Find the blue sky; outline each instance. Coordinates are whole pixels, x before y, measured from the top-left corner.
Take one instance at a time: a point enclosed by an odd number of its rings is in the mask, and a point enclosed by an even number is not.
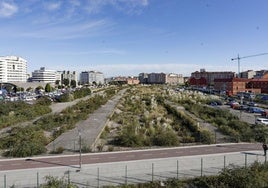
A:
[[[45,66],[47,69],[79,71],[97,70],[104,73],[106,77],[111,76],[136,76],[142,72],[153,72],[178,73],[188,77],[191,72],[204,68],[208,71],[238,71],[237,61],[230,61],[239,54],[241,57],[251,55],[268,52],[268,0],[262,0],[125,0],[0,0],[0,39],[1,43],[0,56],[11,55],[21,56],[28,61],[28,73]],[[268,69],[268,55],[241,59],[240,71],[252,70]]]

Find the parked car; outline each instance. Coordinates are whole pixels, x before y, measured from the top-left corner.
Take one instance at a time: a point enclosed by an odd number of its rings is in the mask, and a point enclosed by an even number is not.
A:
[[[249,107],[248,112],[253,113],[262,114],[262,113],[264,110],[260,108],[256,107]]]
[[[248,105],[251,106],[256,107],[257,105],[257,104],[253,102],[249,102]]]
[[[230,107],[233,108],[235,108],[233,107],[239,105],[239,103],[235,101],[231,101],[233,102],[230,102]]]
[[[245,105],[240,105],[239,109],[241,110],[248,111],[249,110],[249,106]]]
[[[268,125],[268,119],[264,118],[257,118],[255,123],[261,125]]]
[[[264,110],[261,115],[264,117],[268,117],[268,110]]]

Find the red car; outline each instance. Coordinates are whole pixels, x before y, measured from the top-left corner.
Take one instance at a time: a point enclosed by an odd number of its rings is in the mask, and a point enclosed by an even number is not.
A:
[[[264,110],[261,115],[265,117],[268,117],[268,110]]]

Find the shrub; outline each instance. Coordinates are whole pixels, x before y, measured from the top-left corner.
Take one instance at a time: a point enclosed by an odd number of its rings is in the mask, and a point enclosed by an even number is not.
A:
[[[108,151],[110,152],[114,151],[114,147],[110,145],[109,147],[108,145]]]
[[[65,149],[61,146],[57,148],[55,148],[57,149],[50,152],[52,154],[62,154],[64,150]]]
[[[89,146],[85,145],[83,145],[81,149],[82,154],[83,153],[87,153],[91,152],[91,148]]]
[[[55,177],[51,176],[46,176],[45,179],[46,183],[40,186],[42,188],[77,188],[77,186],[67,181],[66,179],[62,178]]]
[[[42,96],[42,97],[36,100],[36,104],[38,105],[42,105],[47,106],[51,105],[52,101],[51,100],[48,96]]]
[[[162,131],[158,133],[158,134],[154,136],[153,140],[153,144],[159,146],[178,146],[179,144],[179,140],[177,135],[174,131],[170,130],[165,130],[167,131]]]
[[[69,102],[74,100],[74,96],[70,93],[66,93],[62,94],[58,99],[58,102]]]
[[[206,144],[211,144],[215,142],[212,135],[210,131],[206,130],[201,130],[200,133],[200,139],[201,143]]]

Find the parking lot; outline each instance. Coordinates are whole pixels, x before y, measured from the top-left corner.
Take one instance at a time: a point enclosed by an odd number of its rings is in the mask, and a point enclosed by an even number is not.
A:
[[[237,116],[241,121],[246,122],[251,124],[255,124],[256,119],[259,117],[261,117],[261,114],[255,113],[251,113],[243,110],[239,110],[231,108],[230,105],[224,105],[220,106],[220,108],[227,109],[233,114]]]

